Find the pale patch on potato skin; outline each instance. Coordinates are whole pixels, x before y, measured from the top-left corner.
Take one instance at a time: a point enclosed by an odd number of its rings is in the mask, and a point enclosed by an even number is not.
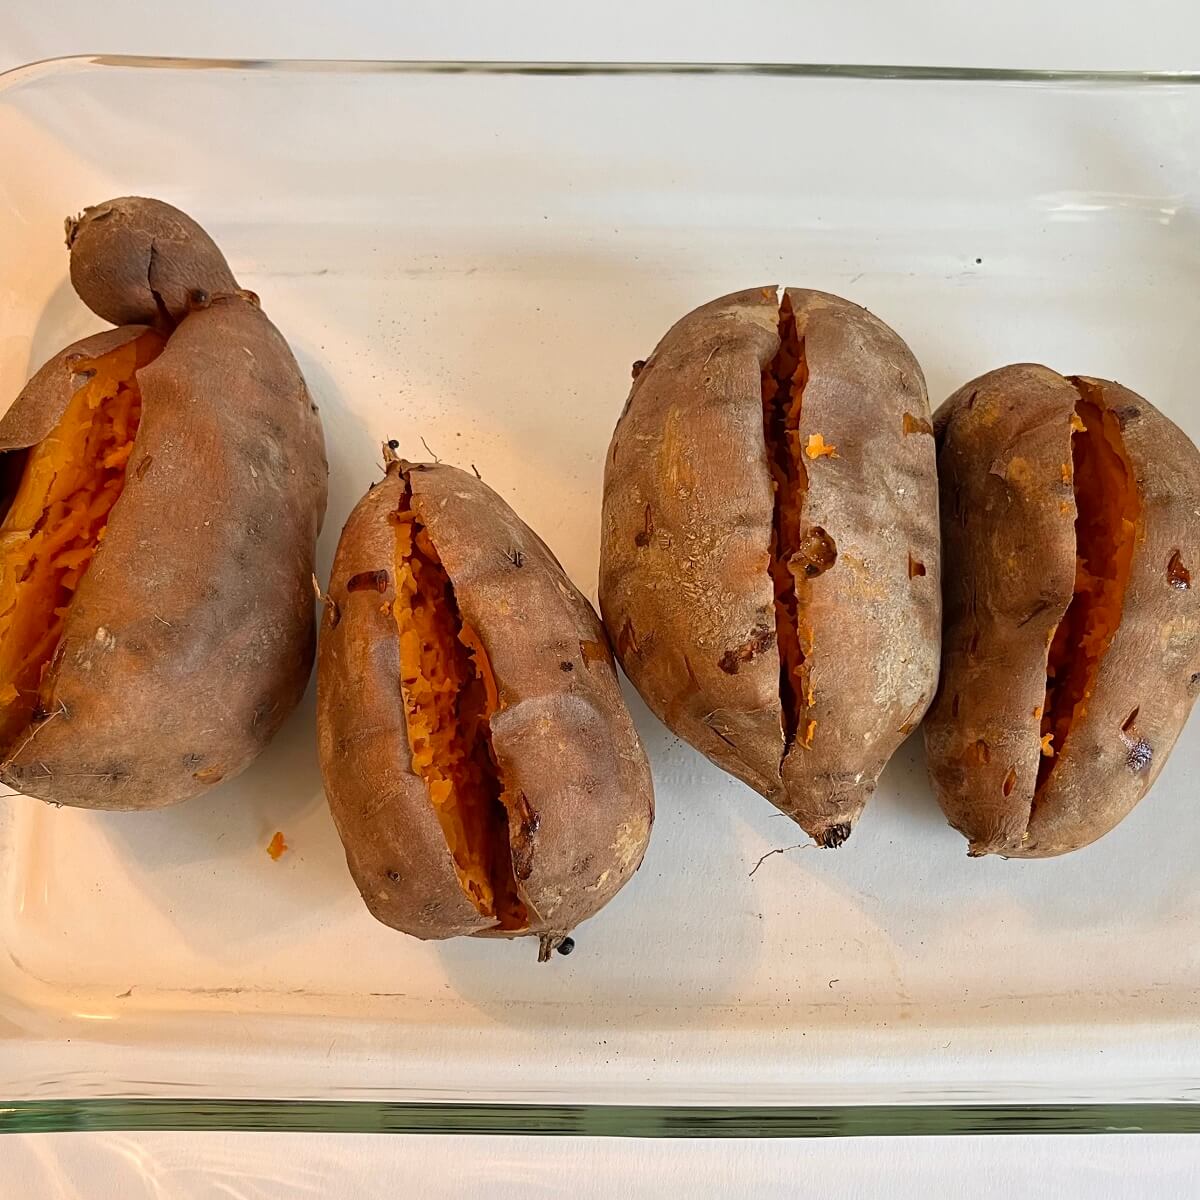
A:
[[[1174,586],[1168,568],[1175,550],[1188,562],[1200,562],[1200,453],[1179,429],[1144,399],[1110,381],[1084,379],[1121,421],[1123,443],[1138,482],[1143,508],[1120,624],[1102,660],[1086,710],[1075,723],[1035,804],[1048,647],[1072,596],[1075,572],[1075,496],[1061,466],[1071,461],[1072,416],[1079,394],[1073,382],[1038,364],[1017,364],[980,376],[950,397],[937,412],[945,581],[942,686],[924,725],[930,775],[947,818],[968,840],[971,854],[996,853],[1012,857],[1050,857],[1083,847],[1114,828],[1148,791],[1187,719],[1197,688],[1193,680],[1200,665],[1200,609],[1192,588]]]
[[[639,867],[653,823],[653,792],[648,762],[623,700],[603,625],[540,538],[486,484],[449,465],[395,463],[355,508],[343,532],[335,560],[318,656],[318,736],[327,794],[354,879],[372,913],[385,924],[425,939],[460,935],[535,936],[548,949],[609,901]],[[399,506],[405,483],[454,589],[460,613],[484,645],[498,687],[498,710],[490,720],[492,744],[508,797],[509,832],[518,890],[532,917],[528,928],[515,935],[493,930],[464,895],[422,779],[411,770],[399,681],[399,654],[395,626],[378,593],[350,593],[346,581],[363,570],[392,570],[395,536],[386,515]],[[390,581],[382,599],[386,607],[394,597]]]
[[[75,233],[72,258],[87,249],[95,277],[108,281],[100,315],[137,316],[171,334],[162,353],[137,373],[144,408],[122,493],[109,519],[106,535],[79,586],[48,676],[47,715],[4,748],[0,777],[13,788],[55,803],[103,809],[149,809],[177,803],[239,773],[258,755],[299,701],[311,671],[316,639],[311,575],[326,496],[327,468],[320,420],[291,350],[249,293],[240,292],[207,234],[189,243],[198,227],[185,215],[157,201],[139,200],[134,208],[97,226],[125,232],[114,241],[86,237],[87,215]],[[79,362],[112,349],[143,332],[136,324],[96,335],[62,352],[33,377],[0,424],[0,450],[17,451],[45,437],[83,382]],[[153,278],[146,277],[147,258],[121,259],[129,245],[145,243],[138,222],[180,232],[174,252],[155,257]],[[144,311],[152,289],[166,296],[188,296],[184,308]],[[88,212],[114,211],[126,202],[113,201]],[[206,290],[226,281],[233,286],[222,293]]]
[[[809,369],[799,432],[802,444],[836,446],[836,453],[807,458],[806,527],[820,526],[836,546],[837,563],[811,582],[815,735],[809,748],[796,743],[785,755],[777,649],[773,589],[767,568],[775,499],[763,429],[761,374],[778,350],[779,294],[772,286],[721,297],[680,319],[638,372],[606,458],[600,582],[601,607],[622,666],[653,711],[677,734],[783,809],[823,845],[844,842],[890,754],[918,723],[936,688],[940,618],[939,548],[934,455],[925,385],[918,365],[897,335],[864,309],[829,294],[788,288]]]

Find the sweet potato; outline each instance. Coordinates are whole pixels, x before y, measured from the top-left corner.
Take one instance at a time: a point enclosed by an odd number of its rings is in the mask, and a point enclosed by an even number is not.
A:
[[[126,323],[63,350],[36,374],[0,422],[4,515],[0,531],[0,779],[17,790],[59,804],[112,809],[147,809],[180,801],[240,772],[268,742],[303,694],[314,654],[313,558],[325,503],[327,470],[319,418],[291,352],[252,294],[240,291],[218,249],[187,217],[159,201],[131,198],[96,206],[69,224],[72,277],[94,311]],[[166,253],[165,230],[179,236]]]
[[[931,777],[950,822],[966,836],[971,854],[1046,858],[1086,846],[1110,830],[1144,797],[1165,762],[1200,689],[1200,605],[1190,583],[1200,561],[1200,454],[1184,433],[1143,398],[1110,380],[1061,376],[1041,365],[1017,364],[967,383],[936,412],[946,588],[942,686],[924,726]]]
[[[641,863],[654,815],[648,763],[623,700],[602,625],[541,540],[481,480],[449,466],[401,462],[387,449],[386,477],[362,498],[343,529],[331,577],[318,657],[318,723],[320,755],[326,790],[353,877],[370,912],[387,925],[425,939],[477,934],[538,937],[543,959],[577,924],[607,903]]]
[[[717,299],[679,320],[640,369],[612,439],[605,470],[599,600],[619,661],[649,706],[674,732],[792,816],[822,847],[844,843],[890,755],[919,721],[936,687],[940,612],[937,506],[933,441],[923,374],[895,332],[861,307],[826,293],[799,289],[757,288]]]

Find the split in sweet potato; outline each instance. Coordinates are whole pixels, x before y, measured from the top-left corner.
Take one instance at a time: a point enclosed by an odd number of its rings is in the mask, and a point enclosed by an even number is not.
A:
[[[799,429],[807,371],[803,343],[799,336],[790,302],[785,295],[779,313],[780,348],[762,374],[764,432],[774,493],[774,516],[770,539],[770,572],[773,584],[777,643],[780,663],[780,691],[786,747],[790,747],[799,738],[804,745],[811,742],[812,731],[804,715],[812,700],[808,659],[812,652],[812,631],[803,611],[806,577],[796,570],[795,559],[803,539],[802,508],[808,482]]]
[[[0,527],[0,745],[12,740],[42,707],[41,686],[59,644],[73,596],[106,532],[108,517],[121,494],[141,415],[141,397],[135,372],[157,356],[165,343],[156,333],[149,331],[115,350],[79,365],[78,372],[92,377],[75,392],[53,431],[26,453],[13,498]]]
[[[396,593],[393,610],[399,636],[402,690],[413,769],[422,777],[453,858],[460,885],[481,915],[495,918],[499,929],[519,931],[529,922],[514,879],[503,781],[491,744],[489,721],[498,704],[497,690],[485,650],[476,633],[461,619],[452,586],[428,532],[411,507],[408,491],[393,518],[396,537]]]
[[[1040,719],[1043,753],[1038,775],[1038,790],[1045,786],[1065,745],[1074,721],[1085,713],[1102,659],[1122,619],[1125,594],[1131,571],[1141,503],[1133,468],[1124,449],[1118,419],[1103,403],[1095,384],[1074,379],[1080,397],[1072,420],[1072,483],[1076,505],[1076,573],[1072,599],[1054,634],[1048,654],[1046,696]]]
[[[785,754],[795,743],[810,749],[818,725],[810,713],[814,700],[811,664],[814,647],[814,630],[807,610],[811,597],[810,581],[836,562],[836,547],[824,529],[805,524],[804,502],[809,483],[805,458],[837,457],[836,447],[816,432],[804,440],[800,430],[808,368],[803,338],[799,334],[791,299],[785,292],[779,311],[779,350],[762,373],[764,432],[774,496],[774,515],[770,539],[770,572],[773,584],[777,643],[780,662],[780,698],[784,724]]]

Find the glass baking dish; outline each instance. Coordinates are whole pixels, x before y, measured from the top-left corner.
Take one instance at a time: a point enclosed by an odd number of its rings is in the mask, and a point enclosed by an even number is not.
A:
[[[112,194],[160,195],[198,216],[292,343],[323,413],[331,463],[330,503],[319,558],[323,578],[344,516],[377,472],[380,440],[478,469],[544,536],[575,580],[594,596],[602,459],[636,359],[689,307],[739,287],[786,282],[846,293],[904,335],[925,369],[934,403],[980,371],[1021,359],[1120,380],[1148,396],[1199,440],[1200,75],[1116,75],[804,66],[245,62],[85,58],[31,65],[0,78],[0,394],[10,398],[46,356],[99,326],[67,284],[62,218]],[[423,944],[375,924],[357,897],[321,793],[310,700],[251,771],[202,800],[142,815],[55,810],[27,798],[5,799],[0,814],[0,1129],[203,1127],[759,1135],[1199,1128],[1200,824],[1193,815],[1200,742],[1190,726],[1149,800],[1102,843],[1052,862],[970,861],[929,793],[918,737],[898,752],[853,839],[837,852],[816,852],[784,817],[670,736],[629,693],[655,771],[659,819],[643,870],[602,915],[578,930],[576,954],[539,966],[532,945],[473,939]],[[265,850],[276,829],[292,848],[278,863]]]

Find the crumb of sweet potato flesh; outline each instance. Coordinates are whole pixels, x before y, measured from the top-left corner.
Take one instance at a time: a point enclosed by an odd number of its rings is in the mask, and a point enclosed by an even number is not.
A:
[[[288,844],[282,831],[276,831],[270,841],[267,847],[267,853],[274,861],[278,861],[289,849]]]
[[[828,457],[835,458],[839,457],[835,445],[825,442],[823,435],[818,432],[810,435],[805,446],[805,452],[810,461],[822,457]]]

